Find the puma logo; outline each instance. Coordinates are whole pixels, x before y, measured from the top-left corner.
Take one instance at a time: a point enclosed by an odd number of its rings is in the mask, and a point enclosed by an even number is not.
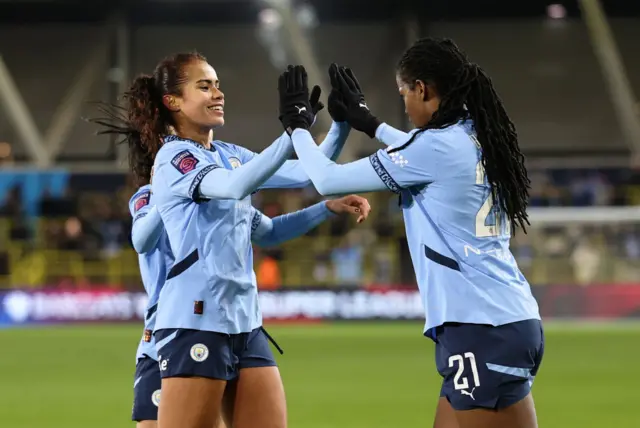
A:
[[[471,399],[475,401],[473,394],[476,388],[475,386],[471,391],[472,392],[469,392],[465,390],[460,390],[460,392],[462,395],[466,395],[471,397]]]

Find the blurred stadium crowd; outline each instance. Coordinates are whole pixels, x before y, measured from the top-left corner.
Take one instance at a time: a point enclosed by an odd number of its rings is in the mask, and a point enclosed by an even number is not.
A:
[[[1,208],[0,278],[3,287],[47,284],[51,286],[80,288],[92,284],[138,289],[140,285],[136,254],[131,250],[129,231],[131,221],[127,204],[135,189],[123,174],[112,182],[121,184],[116,192],[109,184],[102,188],[66,189],[57,196],[45,192],[35,201],[37,216],[29,216],[25,206],[25,196],[19,184],[9,190]],[[338,285],[364,286],[368,285],[413,284],[415,280],[405,240],[401,212],[396,198],[385,194],[369,194],[373,211],[369,221],[356,227],[351,218],[338,217],[310,232],[307,236],[276,248],[256,249],[256,274],[263,290],[285,286]],[[636,262],[640,257],[640,224],[569,225],[533,225],[528,234],[518,233],[513,237],[513,252],[525,274],[533,284],[583,284],[632,282],[640,272]],[[560,169],[531,171],[532,187],[531,205],[535,207],[578,207],[634,205],[640,203],[640,170],[612,169]],[[320,200],[313,186],[302,190],[262,191],[254,196],[254,205],[271,217],[303,208]],[[69,183],[100,180],[82,180],[81,175]]]

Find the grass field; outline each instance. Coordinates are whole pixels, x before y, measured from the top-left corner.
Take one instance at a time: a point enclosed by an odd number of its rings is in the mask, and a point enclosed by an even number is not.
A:
[[[432,343],[420,336],[421,326],[417,324],[332,324],[327,325],[271,327],[270,331],[286,351],[279,359],[288,398],[290,428],[378,428],[431,427],[434,409],[441,382],[434,368]],[[140,330],[137,325],[31,328],[0,331],[0,428],[112,428],[133,426],[129,419],[131,409],[134,354]],[[541,428],[640,428],[640,336],[640,326],[558,325],[547,326],[547,348],[542,369],[534,388]]]

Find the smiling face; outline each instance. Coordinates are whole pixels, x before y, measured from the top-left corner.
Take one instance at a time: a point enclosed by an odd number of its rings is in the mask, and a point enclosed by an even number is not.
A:
[[[224,125],[224,95],[220,89],[220,83],[216,72],[211,65],[205,61],[195,60],[185,65],[182,71],[183,76],[180,95],[166,95],[163,101],[173,114],[176,127],[180,129],[196,128],[210,130]]]

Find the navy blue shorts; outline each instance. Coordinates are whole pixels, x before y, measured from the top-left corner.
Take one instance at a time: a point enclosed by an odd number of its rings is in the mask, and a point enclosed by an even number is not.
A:
[[[155,338],[159,356],[161,378],[180,377],[201,377],[225,380],[232,380],[238,376],[239,370],[246,368],[277,366],[266,335],[262,328],[258,328],[249,333],[228,334],[206,331],[183,329],[162,329],[155,332]]]
[[[521,400],[529,394],[535,376],[539,369],[544,354],[544,335],[541,322],[537,320],[527,320],[495,327],[488,325],[448,323],[436,329],[436,364],[438,372],[444,377],[440,397],[446,397],[455,410],[467,410],[479,408],[498,409],[507,407]]]
[[[149,357],[145,357],[137,361],[134,379],[134,401],[132,413],[132,420],[136,422],[150,420],[157,420],[159,401],[160,401],[161,379],[158,362]]]

